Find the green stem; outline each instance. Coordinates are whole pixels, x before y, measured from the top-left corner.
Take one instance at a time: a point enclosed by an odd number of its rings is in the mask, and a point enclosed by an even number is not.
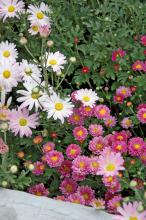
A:
[[[26,50],[30,55],[33,59],[35,63],[39,63],[39,62],[34,56],[26,45],[24,45],[24,46]]]

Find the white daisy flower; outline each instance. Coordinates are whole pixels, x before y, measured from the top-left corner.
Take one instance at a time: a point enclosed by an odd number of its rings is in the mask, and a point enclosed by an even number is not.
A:
[[[26,82],[31,83],[33,81],[37,82],[38,84],[41,83],[41,71],[37,65],[30,63],[28,63],[28,61],[23,59],[21,63],[20,64],[20,68],[22,72],[21,73],[22,77],[25,83]]]
[[[52,53],[46,54],[47,60],[47,67],[52,67],[53,71],[56,72],[56,73],[62,71],[60,70],[65,68],[64,67],[63,65],[67,63],[66,57],[58,51],[54,53]]]
[[[30,26],[30,29],[29,27],[28,32],[32,35],[37,35],[39,32],[39,25],[34,23],[33,22]]]
[[[40,5],[41,6],[33,5],[29,5],[28,8],[27,12],[31,15],[28,16],[28,20],[32,23],[35,23],[39,25],[39,26],[44,25],[48,25],[52,26],[50,24],[50,18],[45,14],[48,14],[50,11],[49,6],[42,2]]]
[[[94,106],[96,102],[99,98],[95,92],[91,89],[81,89],[77,91],[75,95],[76,100],[78,100],[82,102],[84,106],[88,106],[92,107]]]
[[[64,122],[64,118],[65,118],[71,115],[73,111],[73,107],[74,107],[72,103],[70,102],[70,98],[62,99],[55,93],[53,93],[49,98],[48,96],[48,101],[47,99],[45,103],[43,103],[44,110],[48,112],[47,118],[49,118],[53,117],[55,120],[60,119],[63,124]]]
[[[5,90],[8,92],[9,92],[13,89],[12,88],[17,86],[19,81],[21,81],[21,79],[19,65],[18,63],[14,63],[7,61],[3,61],[1,62],[0,63],[0,85],[3,85]]]
[[[4,21],[8,18],[16,17],[19,18],[19,14],[23,12],[24,12],[24,6],[25,6],[23,1],[13,0],[1,0],[0,3],[0,17],[3,18],[3,22]]]
[[[16,45],[12,43],[10,43],[7,41],[5,42],[1,42],[0,45],[0,60],[2,59],[4,60],[15,61],[18,56],[18,51],[17,53]]]

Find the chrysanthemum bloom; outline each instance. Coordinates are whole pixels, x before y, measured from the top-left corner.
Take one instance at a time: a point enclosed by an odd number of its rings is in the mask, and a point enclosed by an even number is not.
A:
[[[10,110],[9,109],[1,108],[0,109],[0,121],[8,121],[9,120]]]
[[[103,126],[99,124],[91,124],[89,127],[89,133],[94,137],[102,136],[103,134]]]
[[[7,41],[3,42],[1,42],[0,45],[0,60],[10,61],[15,62],[18,56],[18,52],[16,48],[16,45],[12,43],[10,43]]]
[[[95,175],[97,173],[99,166],[98,157],[91,157],[89,160],[89,172],[93,175]]]
[[[32,165],[34,165],[34,169],[33,169],[32,173],[38,176],[43,174],[45,170],[45,166],[44,163],[43,163],[39,161],[36,162]]]
[[[122,58],[126,55],[126,52],[120,48],[118,49],[112,53],[112,61],[114,62]]]
[[[66,154],[69,159],[74,159],[81,154],[81,147],[79,145],[73,144],[71,144],[67,146],[66,150]]]
[[[53,150],[54,150],[55,146],[56,145],[52,142],[48,142],[44,144],[42,150],[43,153],[47,153]]]
[[[89,170],[89,158],[86,156],[79,156],[73,160],[72,164],[72,168],[73,172],[78,172],[80,174],[88,174]]]
[[[61,182],[61,183],[60,187],[59,187],[61,191],[64,195],[69,195],[75,193],[77,189],[77,184],[73,179],[67,178],[65,179]]]
[[[20,136],[21,137],[25,136],[30,137],[32,134],[32,130],[30,129],[34,129],[39,125],[38,120],[39,120],[38,116],[38,113],[35,113],[31,115],[29,115],[29,111],[26,109],[22,109],[18,108],[18,110],[12,110],[10,114],[9,122],[9,126],[12,132],[15,136],[18,135],[19,132]]]
[[[111,128],[115,126],[116,124],[116,118],[114,116],[110,116],[104,119],[104,123],[106,127]]]
[[[137,108],[137,110],[139,110],[145,108],[146,108],[146,104],[144,103],[140,104],[139,104]]]
[[[71,194],[67,199],[67,201],[78,204],[85,205],[85,201],[83,197],[79,194],[77,193],[73,193],[75,194]]]
[[[121,86],[116,90],[116,94],[119,95],[123,95],[125,99],[126,98],[131,97],[132,93],[131,95],[131,91],[129,87]]]
[[[106,135],[104,138],[107,142],[107,145],[110,146],[112,145],[113,141],[113,135],[111,134]]]
[[[117,152],[126,153],[127,151],[127,143],[124,141],[115,141],[112,143],[112,147],[113,151]]]
[[[106,148],[99,157],[99,170],[97,171],[97,175],[112,176],[118,175],[118,173],[120,170],[124,170],[125,168],[123,166],[124,161],[120,153],[110,152],[110,149],[108,153],[107,149]]]
[[[144,149],[141,154],[140,157],[141,160],[144,165],[146,165],[146,149]]]
[[[107,187],[113,186],[117,186],[116,185],[118,181],[117,176],[103,176],[102,180],[104,185]]]
[[[88,134],[88,132],[86,128],[82,126],[78,126],[80,127],[75,127],[73,130],[73,134],[75,138],[79,141],[84,141],[86,138]]]
[[[132,66],[132,70],[135,71],[142,71],[143,69],[143,62],[139,60],[138,60],[134,62]]]
[[[48,189],[46,189],[43,183],[41,183],[36,185],[35,185],[28,188],[28,192],[37,196],[48,196],[49,192],[48,193]]]
[[[114,97],[114,102],[116,103],[123,104],[124,99],[124,95],[120,94],[116,94]]]
[[[120,132],[115,132],[113,136],[112,135],[112,140],[115,141],[127,141],[128,137],[126,131],[122,131]]]
[[[34,144],[38,144],[42,143],[43,139],[44,138],[40,135],[36,135],[38,136],[34,137],[33,142]]]
[[[96,209],[105,209],[105,201],[102,199],[98,199],[94,198],[91,203],[92,206]]]
[[[92,107],[94,106],[96,102],[99,98],[95,92],[91,89],[80,89],[79,91],[78,89],[75,95],[76,100],[80,101],[84,106],[88,106]]]
[[[32,36],[34,35],[37,35],[39,32],[39,25],[36,23],[31,23],[30,28],[29,27],[28,31]]]
[[[67,200],[65,196],[61,195],[61,196],[54,197],[53,199],[62,201],[66,201]]]
[[[94,116],[94,107],[87,106],[81,105],[79,109],[80,114],[85,117],[89,117]]]
[[[127,129],[133,127],[133,125],[132,121],[129,117],[125,117],[121,122],[122,129],[123,128]]]
[[[144,61],[143,64],[143,71],[146,72],[146,61]],[[146,54],[146,49],[145,51],[145,56]]]
[[[136,202],[136,201],[132,203],[124,203],[123,205],[123,209],[122,207],[118,207],[117,212],[118,210],[119,215],[116,215],[112,218],[115,220],[145,220],[146,218],[146,211],[140,212],[137,211],[137,210],[139,206],[140,204],[141,206],[141,202]]]
[[[145,149],[146,149],[146,142],[144,142],[144,140],[142,138],[138,137],[133,137],[135,138],[131,138],[128,143],[128,150],[130,155],[133,156],[140,156]]]
[[[23,12],[24,12],[24,2],[19,0],[1,0],[0,5],[0,18],[3,18],[3,22],[4,21],[8,18],[12,18],[16,17],[19,18],[19,14]]]
[[[110,116],[110,109],[105,105],[97,105],[96,107],[95,105],[94,111],[94,115],[99,119],[104,119]]]
[[[107,206],[108,210],[111,212],[117,212],[117,209],[121,206],[120,202],[121,204],[122,199],[121,195],[115,195],[114,197],[109,200],[108,199]]]
[[[61,152],[54,150],[46,154],[46,160],[47,164],[51,167],[57,167],[61,166],[61,165],[64,160],[63,154]]]
[[[76,103],[78,100],[76,99],[76,95],[77,91],[73,91],[71,94],[71,100]]]
[[[142,45],[146,46],[146,35],[142,35],[144,36],[141,36],[140,40]]]
[[[5,154],[9,151],[9,147],[5,144],[2,138],[0,138],[0,154]]]
[[[45,100],[47,101],[43,103],[44,109],[48,113],[47,118],[49,118],[53,117],[55,120],[60,119],[63,124],[64,122],[64,118],[68,117],[72,114],[73,110],[73,104],[70,102],[70,98],[62,99],[55,93],[54,93],[47,99],[49,100]]]
[[[146,108],[140,108],[137,113],[137,117],[140,122],[144,124],[146,123]]]
[[[88,186],[79,186],[77,190],[77,194],[78,192],[82,197],[83,195],[83,197],[85,201],[85,205],[90,205],[92,201],[95,197],[95,192],[96,191],[92,190],[92,188]]]
[[[72,175],[73,180],[77,181],[81,181],[85,180],[86,176],[86,174],[75,172],[73,170]]]
[[[80,113],[78,109],[73,109],[73,113],[67,118],[67,120],[69,124],[78,125],[83,125],[84,123],[84,118]]]
[[[64,160],[61,165],[58,169],[58,171],[61,175],[63,177],[69,177],[71,174],[72,162],[69,160]]]
[[[102,150],[106,147],[107,143],[107,141],[101,136],[97,137],[94,137],[89,143],[89,150],[93,152],[94,154],[98,154],[101,153]]]
[[[114,194],[121,191],[121,185],[119,181],[117,181],[119,180],[115,181],[115,184],[111,184],[108,188],[108,191],[113,194]]]

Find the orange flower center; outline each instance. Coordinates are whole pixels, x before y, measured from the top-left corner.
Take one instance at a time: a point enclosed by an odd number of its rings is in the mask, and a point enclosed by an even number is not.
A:
[[[85,167],[85,163],[84,162],[80,162],[79,165],[80,168],[84,168]]]
[[[83,135],[83,131],[81,130],[80,129],[77,133],[78,136],[82,136]]]
[[[138,149],[142,146],[139,144],[134,144],[134,148],[137,149]]]
[[[145,120],[146,118],[146,114],[145,112],[142,116]]]
[[[56,156],[52,156],[51,159],[52,161],[56,162],[58,159],[58,157]]]
[[[105,115],[106,114],[106,110],[105,109],[102,109],[98,112],[102,115]]]

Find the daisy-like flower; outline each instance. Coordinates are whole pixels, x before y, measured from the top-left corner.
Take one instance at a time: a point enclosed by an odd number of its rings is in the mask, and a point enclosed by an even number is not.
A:
[[[77,189],[77,184],[73,179],[67,178],[65,179],[61,182],[61,183],[60,187],[59,187],[61,191],[64,195],[69,195],[75,193]]]
[[[112,61],[114,62],[122,58],[126,55],[126,52],[120,48],[118,49],[112,53]]]
[[[140,212],[137,211],[137,210],[139,206],[140,204],[141,206],[141,202],[136,202],[136,201],[132,203],[125,203],[124,202],[123,207],[118,207],[117,212],[118,210],[119,215],[116,215],[112,218],[115,220],[145,220],[146,218],[146,211]]]
[[[94,109],[94,115],[99,119],[104,119],[110,116],[110,112],[109,108],[105,105],[97,105]]]
[[[118,181],[117,176],[103,176],[102,180],[105,186],[109,188],[110,187],[112,186],[113,187],[114,185],[115,187]]]
[[[48,196],[49,193],[47,187],[46,189],[43,183],[41,183],[36,185],[35,185],[28,188],[28,192],[37,196]]]
[[[144,124],[146,123],[146,108],[140,108],[137,113],[137,117],[140,122]]]
[[[83,197],[78,193],[73,193],[75,194],[71,194],[67,199],[67,201],[78,204],[85,205],[85,201]]]
[[[3,22],[4,21],[8,18],[12,18],[16,17],[19,18],[19,14],[24,12],[24,6],[25,6],[23,1],[19,0],[1,0],[0,3],[0,18],[3,18]]]
[[[54,150],[55,146],[56,145],[52,142],[48,142],[44,144],[42,150],[43,153],[47,153],[53,150]]]
[[[63,177],[69,177],[71,172],[72,162],[69,160],[64,160],[61,165],[58,169],[58,171],[61,175]]]
[[[97,172],[99,167],[98,157],[91,157],[89,160],[89,170],[92,175],[96,175]]]
[[[86,176],[86,174],[80,173],[73,171],[72,174],[72,178],[76,181],[81,181],[85,180]]]
[[[2,138],[0,138],[0,154],[5,154],[9,151],[9,147],[5,144]]]
[[[138,137],[133,137],[135,138],[131,138],[128,143],[128,150],[131,156],[140,156],[142,152],[146,149],[146,142],[144,142],[144,140],[142,138]]]
[[[89,132],[93,137],[102,136],[103,134],[103,129],[102,125],[98,124],[91,124],[89,127]]]
[[[100,151],[104,151],[103,150],[106,146],[107,145],[107,141],[101,136],[97,137],[94,137],[89,143],[89,150],[93,152],[91,153],[98,154],[102,152]]]
[[[113,212],[117,212],[117,209],[121,206],[120,201],[121,203],[122,199],[121,195],[115,195],[114,197],[109,200],[108,199],[107,206],[108,210]]]
[[[129,117],[125,117],[121,122],[121,124],[122,128],[123,128],[127,129],[132,127],[133,125],[132,121]]]
[[[91,89],[81,89],[77,91],[75,95],[76,100],[81,101],[84,106],[88,106],[92,107],[94,106],[96,102],[99,98],[95,92]]]
[[[146,149],[144,149],[140,156],[140,159],[145,166],[146,164]]]
[[[117,152],[126,153],[127,151],[127,145],[125,141],[114,141],[112,145],[112,147],[113,151]]]
[[[31,23],[30,28],[28,30],[29,33],[33,36],[38,34],[39,32],[39,25],[35,23]]]
[[[88,174],[89,172],[89,158],[86,156],[79,156],[75,158],[72,163],[72,168],[73,172],[76,172],[80,174]]]
[[[80,114],[84,117],[89,117],[94,116],[94,107],[87,106],[81,105],[79,109]]]
[[[23,59],[21,63],[20,62],[20,67],[22,78],[24,82],[31,83],[33,81],[37,82],[39,85],[41,81],[41,71],[38,67],[38,66],[34,64],[28,63],[28,61]]]
[[[112,135],[112,140],[115,141],[127,141],[128,137],[127,133],[125,132],[127,131],[122,131],[120,132],[115,132],[113,136]]]
[[[57,73],[58,72],[60,72],[63,68],[64,70],[64,66],[63,65],[67,63],[66,57],[58,51],[54,53],[52,53],[46,54],[47,60],[47,67],[51,67],[53,70],[53,71]]]
[[[94,198],[91,203],[92,206],[96,209],[105,209],[105,201],[102,199],[98,199]]]
[[[53,117],[55,120],[60,119],[63,124],[64,122],[64,118],[68,117],[72,114],[73,110],[73,105],[70,101],[70,98],[62,99],[55,93],[53,93],[43,104],[44,110],[47,111],[48,115],[47,117],[49,118]]]
[[[38,114],[36,113],[29,115],[29,111],[26,109],[22,109],[18,108],[18,110],[12,110],[10,113],[9,122],[9,126],[13,134],[14,132],[15,136],[17,136],[19,132],[20,136],[21,137],[26,136],[28,137],[32,135],[32,131],[31,128],[35,129],[39,124],[38,121]]]
[[[126,98],[131,97],[132,93],[131,95],[131,91],[129,87],[121,86],[116,90],[116,94],[119,95],[125,96],[123,97]]]
[[[38,161],[33,164],[34,166],[34,168],[32,172],[32,173],[38,176],[43,174],[45,169],[45,166],[42,162]]]
[[[67,146],[66,150],[66,154],[69,159],[74,159],[81,154],[81,147],[79,145],[73,144],[69,144],[71,145]]]
[[[120,94],[116,94],[114,97],[114,102],[116,103],[123,104],[124,99],[124,95]]]
[[[82,197],[83,195],[83,197],[85,201],[85,205],[90,205],[92,201],[95,197],[95,192],[96,191],[92,190],[92,188],[88,186],[79,186],[77,190],[77,194],[78,192]]]
[[[143,62],[139,60],[138,60],[134,62],[132,66],[132,70],[135,71],[142,71],[143,69]]]
[[[50,151],[50,152],[46,154],[46,160],[47,164],[51,167],[57,167],[61,166],[61,165],[64,160],[63,154],[61,152],[54,150]]]
[[[104,123],[106,127],[111,128],[115,126],[116,124],[116,118],[114,116],[110,116],[104,119]]]
[[[118,173],[120,170],[124,170],[125,168],[123,166],[124,161],[120,153],[116,153],[111,151],[107,149],[105,149],[99,157],[99,170],[97,171],[97,175],[112,176],[118,175]]]
[[[3,42],[1,42],[0,45],[0,60],[4,59],[2,60],[12,61],[16,61],[17,56],[18,58],[18,53],[16,47],[16,45],[12,43],[10,43],[7,41]]]
[[[73,131],[73,134],[75,138],[79,141],[81,141],[81,142],[85,140],[88,134],[88,132],[86,128],[82,126],[78,126],[80,127],[75,127]]]
[[[39,25],[39,26],[43,25],[47,25],[51,26],[50,23],[50,19],[47,15],[50,11],[49,6],[42,2],[40,5],[41,6],[33,5],[29,5],[28,8],[27,12],[29,13],[28,19],[31,23],[35,23]]]
[[[73,113],[67,118],[67,120],[69,124],[78,125],[83,125],[84,121],[84,118],[80,113],[78,109],[73,109]]]

